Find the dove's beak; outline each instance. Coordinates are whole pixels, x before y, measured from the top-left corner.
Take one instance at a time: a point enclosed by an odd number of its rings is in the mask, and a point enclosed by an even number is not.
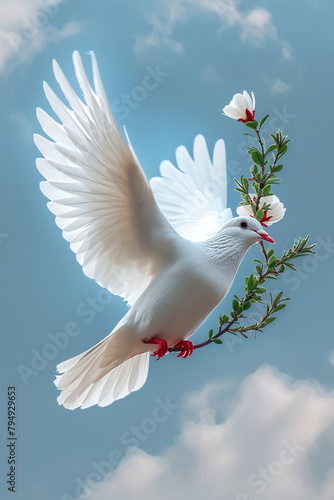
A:
[[[262,239],[271,243],[275,243],[273,238],[270,236],[269,235],[266,231],[262,230],[258,230],[257,233],[261,238]]]

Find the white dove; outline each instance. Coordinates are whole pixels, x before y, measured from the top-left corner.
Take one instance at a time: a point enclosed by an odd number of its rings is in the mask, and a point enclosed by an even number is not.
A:
[[[111,112],[101,81],[95,55],[91,52],[94,86],[93,90],[85,74],[79,54],[76,50],[73,54],[74,68],[85,102],[76,95],[57,63],[53,63],[55,77],[70,106],[66,106],[44,82],[45,94],[60,123],[38,108],[37,115],[43,130],[54,142],[39,135],[33,137],[44,158],[37,159],[37,168],[46,180],[40,183],[41,190],[50,201],[48,206],[86,275],[111,292],[124,298],[131,307],[111,333],[96,345],[85,352],[58,365],[55,383],[61,392],[57,401],[69,409],[108,405],[142,387],[147,377],[150,351],[159,358],[167,353],[169,347],[181,347],[180,358],[192,354],[193,344],[188,339],[224,298],[231,286],[238,268],[248,248],[260,239],[274,242],[258,221],[250,217],[232,217],[230,209],[226,209],[226,169],[224,141],[220,140],[215,144],[212,164],[202,135],[195,137],[193,161],[183,145],[175,151],[179,170],[167,161],[161,164],[163,178],[153,178],[151,184],[155,198],[130,144],[126,144]]]

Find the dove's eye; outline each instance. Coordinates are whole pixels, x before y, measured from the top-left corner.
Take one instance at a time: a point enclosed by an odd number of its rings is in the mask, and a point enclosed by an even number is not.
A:
[[[246,228],[248,227],[248,223],[244,220],[240,222],[239,225],[241,228]]]

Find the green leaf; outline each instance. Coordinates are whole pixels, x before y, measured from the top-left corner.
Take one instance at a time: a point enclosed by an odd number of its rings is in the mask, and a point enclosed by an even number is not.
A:
[[[250,121],[245,123],[246,126],[255,130],[257,129],[258,123],[255,119],[254,121]]]
[[[277,265],[277,261],[276,256],[275,258],[274,256],[270,258],[269,263],[269,267],[272,268],[276,266]]]
[[[283,165],[277,165],[273,170],[274,172],[278,172],[282,170],[283,169]]]
[[[277,158],[281,158],[286,152],[288,148],[288,147],[289,146],[285,145],[279,150],[279,154],[278,152]]]
[[[268,183],[266,184],[277,185],[280,183],[280,179],[276,178],[277,179],[270,179],[266,182]]]
[[[217,344],[222,344],[223,343],[221,339],[217,338],[211,340],[213,341],[213,342]]]
[[[212,329],[209,331],[208,338],[211,339],[213,335],[213,331]]]
[[[267,149],[266,154],[266,155],[273,151],[277,149],[277,147],[275,143],[274,145],[272,145]]]
[[[256,217],[255,218],[259,221],[261,221],[264,215],[264,214],[263,210],[259,209],[256,214]]]
[[[239,333],[245,338],[248,339],[248,336],[242,332]]]
[[[234,179],[235,182],[239,187],[240,188],[242,189],[243,192],[243,187],[241,183],[235,178]]]
[[[277,311],[279,311],[285,308],[286,306],[286,304],[282,304],[278,305],[275,309],[275,313]]]
[[[257,272],[258,272],[259,275],[261,275],[262,271],[262,267],[258,266],[255,267]]]
[[[268,325],[268,324],[273,322],[276,318],[277,317],[269,317],[271,318],[267,318],[265,321],[265,324]]]
[[[290,268],[295,271],[297,271],[296,267],[292,264],[287,262],[285,262],[284,265]]]
[[[281,155],[285,154],[288,148],[287,141],[285,144],[284,142],[284,146],[283,144],[279,151],[280,156]]]
[[[255,262],[258,263],[262,265],[263,265],[263,262],[258,259],[252,259],[254,263]]]
[[[220,316],[220,323],[221,325],[227,323],[229,320],[229,315],[228,317],[225,313],[223,316]]]
[[[244,187],[247,192],[249,188],[249,184],[247,179],[245,178],[244,177],[242,182]]]
[[[270,249],[267,254],[267,258],[270,259],[270,257],[274,254],[274,250],[272,249]]]
[[[277,147],[278,148],[280,147],[279,143],[275,135],[271,134],[271,136]]]
[[[243,309],[244,311],[248,310],[251,306],[251,302],[249,300],[247,303],[246,301],[243,305]]]
[[[253,274],[251,274],[248,279],[247,284],[247,289],[249,292],[252,291],[254,283],[254,278]]]
[[[263,196],[268,196],[271,192],[271,185],[267,185],[263,190]]]
[[[252,158],[253,162],[261,166],[263,165],[264,161],[264,160],[261,153],[257,150],[253,150],[250,154],[251,158]]]
[[[275,307],[279,302],[280,301],[283,294],[282,290],[281,292],[280,292],[277,294],[272,302]]]
[[[259,130],[261,130],[261,128],[270,115],[269,114],[264,117],[262,119],[260,123]]]
[[[239,307],[239,303],[235,298],[232,303],[232,306],[234,311],[238,311]]]

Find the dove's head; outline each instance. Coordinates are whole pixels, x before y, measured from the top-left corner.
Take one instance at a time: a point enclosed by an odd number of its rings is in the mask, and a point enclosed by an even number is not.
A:
[[[220,230],[224,235],[228,236],[242,244],[246,248],[259,241],[264,240],[274,244],[274,241],[263,228],[259,221],[254,218],[250,217],[235,217],[224,224]]]

